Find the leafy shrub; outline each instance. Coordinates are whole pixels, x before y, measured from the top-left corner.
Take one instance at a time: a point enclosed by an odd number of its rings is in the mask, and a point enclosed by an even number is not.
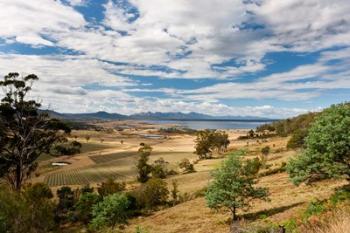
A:
[[[57,227],[54,220],[54,203],[49,198],[48,192],[44,191],[42,195],[37,190],[45,190],[44,185],[40,184],[25,189],[23,193],[15,192],[10,190],[5,187],[0,187],[0,232],[13,233],[44,233],[53,231]]]
[[[183,158],[179,164],[179,168],[182,169],[184,169],[182,170],[186,173],[191,173],[195,171],[194,168],[193,164],[186,158],[184,158],[184,160]]]
[[[315,199],[317,200],[310,202],[305,212],[304,213],[304,217],[307,218],[311,217],[313,215],[318,215],[322,213],[326,210],[325,203],[326,202]]]
[[[41,183],[37,183],[33,185],[31,184],[24,188],[24,196],[25,194],[26,198],[34,201],[39,201],[42,199],[51,199],[53,196],[51,189],[49,188],[47,184]]]
[[[108,226],[114,227],[118,224],[122,224],[126,223],[129,213],[129,206],[130,204],[126,194],[116,193],[111,195],[104,197],[102,201],[96,204],[92,207],[92,216],[93,218],[90,224],[90,228],[95,230],[100,229],[103,227]]]
[[[330,198],[330,200],[331,204],[335,205],[339,203],[340,202],[347,201],[345,200],[350,200],[350,187],[346,186],[346,187],[340,189],[335,192]]]
[[[126,195],[129,202],[129,212],[130,216],[134,216],[139,214],[141,211],[141,209],[139,205],[138,204],[135,193],[133,192],[129,192],[124,195]]]
[[[285,220],[282,224],[285,228],[287,232],[293,233],[297,233],[298,224],[296,219],[292,218],[293,219],[290,219],[286,221]]]
[[[321,113],[308,131],[308,135],[305,141],[305,146],[306,148],[303,153],[295,158],[290,160],[287,167],[287,170],[292,180],[295,184],[299,184],[302,182],[310,183],[319,180],[331,178],[339,178],[343,177],[350,178],[349,165],[350,167],[350,142],[349,138],[350,126],[350,104],[341,104],[332,106]]]
[[[157,178],[165,179],[167,177],[168,173],[167,166],[168,162],[167,162],[162,158],[158,158],[160,159],[155,160],[152,166],[152,177]]]
[[[92,207],[97,204],[100,200],[101,199],[100,196],[94,193],[86,192],[81,195],[79,199],[75,205],[75,213],[77,220],[78,220],[86,224],[92,219]]]
[[[65,220],[69,217],[70,211],[71,211],[75,208],[73,208],[76,202],[76,198],[75,194],[71,188],[67,186],[64,186],[57,190],[58,204],[56,210],[56,220],[61,221]]]
[[[293,132],[292,135],[287,144],[287,148],[289,149],[293,149],[300,148],[304,146],[305,139],[308,133],[307,129],[300,129]]]
[[[167,187],[167,183],[161,179],[157,178],[152,178],[144,184],[137,190],[134,193],[136,199],[138,204],[140,207],[144,207],[148,209],[151,209],[159,205],[162,205],[166,203],[168,198],[169,192]]]
[[[104,196],[108,196],[108,195],[123,191],[125,190],[126,184],[125,182],[116,182],[112,179],[108,179],[106,182],[102,182],[97,189],[99,195]]]
[[[82,147],[81,143],[80,143],[76,141],[72,141],[72,142],[55,145],[53,149],[53,153],[56,155],[72,155],[77,154],[81,152],[81,147]]]

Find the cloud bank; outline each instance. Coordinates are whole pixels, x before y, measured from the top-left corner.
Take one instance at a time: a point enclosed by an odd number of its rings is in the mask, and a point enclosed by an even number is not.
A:
[[[322,97],[330,93],[341,92],[342,101],[348,101],[350,85],[349,71],[350,60],[350,3],[346,0],[287,0],[283,1],[267,0],[205,0],[201,1],[189,0],[166,1],[162,0],[110,0],[104,1],[80,0],[42,1],[6,0],[0,2],[0,64],[1,76],[11,71],[26,73],[35,73],[40,76],[40,81],[35,87],[34,95],[55,110],[66,112],[84,112],[102,110],[124,113],[133,113],[143,111],[194,111],[216,115],[247,115],[285,117],[322,107],[327,104],[317,104]],[[152,80],[165,80],[170,84],[165,87]],[[297,107],[298,100],[304,103]]]

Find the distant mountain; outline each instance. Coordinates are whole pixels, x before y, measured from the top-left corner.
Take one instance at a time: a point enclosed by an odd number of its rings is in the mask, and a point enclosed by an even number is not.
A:
[[[114,113],[110,113],[102,111],[97,112],[93,113],[59,113],[54,111],[48,110],[43,110],[46,112],[52,117],[55,118],[69,120],[77,120],[75,121],[82,120],[84,121],[89,120],[123,120],[128,119],[128,116],[120,114]]]
[[[261,121],[268,121],[272,119],[250,116],[214,116],[193,112],[188,113],[176,112],[147,112],[129,115],[125,115],[114,113],[110,113],[102,111],[97,112],[93,113],[59,113],[54,111],[48,110],[43,110],[53,117],[56,118],[61,119],[78,121],[99,120],[160,120],[241,120],[252,121],[256,120]]]
[[[164,113],[160,112],[144,112],[146,113],[142,113],[130,115],[130,117],[134,119],[147,120],[180,120],[199,119],[212,119],[215,117],[207,115],[193,112],[188,113],[174,112],[168,112]]]

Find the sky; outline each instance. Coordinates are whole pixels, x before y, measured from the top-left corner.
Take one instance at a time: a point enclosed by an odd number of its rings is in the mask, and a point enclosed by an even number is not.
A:
[[[18,72],[23,75],[33,73],[39,76],[39,81],[34,83],[31,96],[42,103],[43,108],[69,113],[104,111],[125,114],[144,112],[196,112],[213,115],[252,116],[283,118],[311,111],[317,111],[330,105],[350,100],[350,0],[163,0],[0,0],[0,75],[3,76],[10,72]]]

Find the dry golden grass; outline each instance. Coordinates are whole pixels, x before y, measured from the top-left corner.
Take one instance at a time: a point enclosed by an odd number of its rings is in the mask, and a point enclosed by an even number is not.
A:
[[[322,220],[317,223],[312,223],[314,222],[309,223],[308,226],[304,227],[301,229],[301,233],[349,233],[350,231],[350,214],[349,209],[343,209],[345,210],[340,210],[335,212],[335,213],[326,214],[326,216],[323,216]]]
[[[197,198],[197,199],[180,204],[174,207],[159,211],[150,216],[131,220],[130,223],[125,230],[126,233],[134,233],[137,226],[140,226],[152,233],[172,233],[176,232],[187,233],[227,233],[227,225],[226,220],[228,219],[226,213],[216,213],[207,208],[203,198]]]

